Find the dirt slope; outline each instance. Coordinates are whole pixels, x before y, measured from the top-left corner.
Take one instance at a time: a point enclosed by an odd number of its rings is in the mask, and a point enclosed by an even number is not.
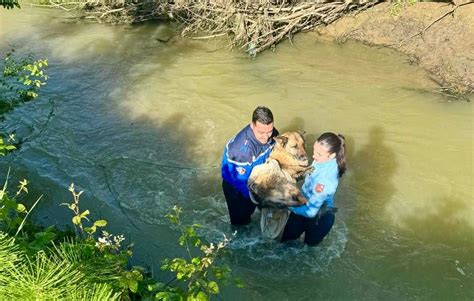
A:
[[[350,38],[370,45],[387,46],[398,50],[406,54],[416,63],[427,70],[440,85],[442,90],[451,93],[459,93],[470,96],[474,94],[474,1],[454,1],[458,6],[451,5],[446,3],[418,3],[401,7],[395,7],[389,3],[384,3],[355,16],[348,16],[324,28],[317,30],[320,34],[331,37],[339,42],[343,42]]]

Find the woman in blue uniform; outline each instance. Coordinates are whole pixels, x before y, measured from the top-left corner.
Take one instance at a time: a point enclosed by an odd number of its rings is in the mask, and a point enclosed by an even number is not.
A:
[[[306,177],[301,191],[308,201],[306,205],[290,208],[291,213],[283,233],[282,241],[298,239],[305,232],[304,242],[311,246],[318,245],[329,232],[334,224],[336,208],[333,205],[333,200],[340,178],[344,173],[346,169],[345,164],[345,140],[343,136],[332,133],[323,133],[316,141],[314,145],[313,162],[314,171]]]

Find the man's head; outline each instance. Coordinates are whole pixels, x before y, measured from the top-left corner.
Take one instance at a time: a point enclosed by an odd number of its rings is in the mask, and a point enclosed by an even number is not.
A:
[[[272,135],[274,127],[273,126],[273,114],[269,108],[262,106],[258,106],[254,111],[252,117],[251,127],[254,134],[258,141],[263,144],[266,144]]]

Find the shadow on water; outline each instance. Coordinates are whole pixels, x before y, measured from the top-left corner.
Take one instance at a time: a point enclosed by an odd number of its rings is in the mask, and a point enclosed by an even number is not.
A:
[[[192,212],[196,206],[196,195],[202,198],[210,186],[214,187],[213,178],[205,175],[216,168],[202,170],[195,163],[198,158],[192,150],[196,148],[195,142],[202,139],[202,133],[187,124],[187,116],[177,113],[158,120],[139,115],[131,121],[120,114],[117,102],[121,97],[127,97],[127,91],[115,92],[111,90],[129,86],[131,66],[140,69],[139,77],[132,77],[132,81],[139,82],[141,78],[148,78],[158,67],[163,72],[188,51],[194,51],[193,44],[188,47],[160,47],[161,43],[152,37],[148,41],[143,39],[148,26],[138,26],[131,29],[121,29],[94,24],[86,28],[77,24],[65,26],[54,18],[53,22],[39,23],[41,28],[35,28],[26,22],[32,31],[25,35],[14,36],[11,42],[17,45],[20,52],[27,51],[26,45],[40,44],[37,55],[50,58],[49,81],[39,99],[18,109],[8,116],[5,125],[7,132],[16,132],[22,141],[21,149],[1,161],[1,170],[4,175],[10,165],[14,170],[12,182],[24,178],[31,180],[30,197],[33,201],[41,192],[45,194],[44,200],[36,211],[38,220],[45,224],[66,225],[70,220],[70,213],[58,204],[72,199],[66,187],[73,181],[77,188],[84,191],[81,200],[82,208],[90,209],[94,218],[104,218],[108,220],[113,232],[126,234],[136,245],[138,256],[150,264],[159,266],[163,254],[169,256],[176,244],[176,232],[169,229],[169,224],[163,216],[176,204],[183,206],[186,212]],[[159,62],[152,68],[145,68],[151,61]],[[47,123],[38,124],[38,120],[44,121],[44,115],[48,116]],[[90,36],[86,29],[99,30]],[[35,43],[47,39],[47,44]],[[118,47],[109,47],[112,42]],[[96,35],[103,37],[96,40]],[[132,47],[139,44],[143,47]]]
[[[300,117],[294,117],[285,126],[281,128],[278,128],[280,134],[282,134],[286,132],[295,131],[304,131],[306,123],[304,119]],[[304,135],[305,145],[305,149],[309,160],[311,163],[312,159],[313,149],[313,145],[316,139],[318,134],[314,133],[305,132]],[[278,120],[275,121],[278,122]]]
[[[162,74],[181,57],[203,45],[190,42],[186,47],[160,47],[160,41],[143,39],[149,29],[146,25],[127,29],[114,28],[108,35],[109,27],[95,24],[87,26],[72,25],[66,28],[60,23],[44,25],[49,28],[33,29],[32,37],[17,37],[15,44],[31,43],[30,38],[49,41],[39,48],[39,54],[50,58],[50,80],[43,91],[42,98],[17,110],[7,119],[7,130],[16,131],[23,140],[22,148],[2,163],[2,169],[12,166],[18,179],[27,178],[31,180],[31,196],[44,192],[45,197],[36,217],[45,224],[69,225],[70,213],[59,204],[72,198],[66,188],[73,181],[77,188],[84,191],[81,202],[82,208],[89,208],[95,217],[108,219],[112,232],[123,233],[134,243],[136,255],[159,272],[160,259],[176,252],[176,231],[172,230],[164,216],[175,204],[184,208],[184,223],[198,222],[204,225],[203,234],[210,240],[222,239],[222,235],[231,232],[220,186],[220,158],[203,168],[197,143],[207,138],[189,122],[192,114],[135,114],[131,116],[125,111],[140,105],[140,100],[135,94],[135,86],[153,77],[158,68]],[[39,129],[37,121],[49,114],[48,120]],[[131,106],[122,106],[124,98]],[[95,34],[89,35],[88,30],[97,30]],[[160,101],[155,103],[159,112]],[[118,47],[109,47],[112,42]],[[49,104],[41,99],[50,99]]]
[[[338,261],[333,268],[338,271],[342,271],[355,281],[346,292],[340,295],[350,299],[352,296],[363,294],[369,299],[376,298],[380,288],[377,283],[383,275],[378,275],[379,271],[383,269],[385,253],[390,251],[387,247],[385,236],[386,226],[383,221],[384,209],[396,192],[392,180],[397,168],[396,154],[387,146],[385,130],[381,125],[370,127],[367,142],[363,144],[352,137],[346,135],[348,169],[346,175],[342,178],[336,198],[337,205],[340,209],[338,217],[344,218],[348,228],[347,243],[343,259]],[[391,291],[387,289],[387,294],[392,295]],[[391,297],[398,297],[396,293]]]
[[[465,246],[469,246],[469,242],[472,242],[473,235],[472,228],[466,226],[465,222],[462,216],[465,212],[470,210],[467,203],[463,200],[459,199],[454,196],[441,196],[430,201],[432,210],[424,210],[418,215],[413,215],[404,219],[404,226],[411,231],[420,241],[428,241],[433,240],[440,243],[444,243],[453,246],[460,244],[460,247]],[[474,247],[471,243],[471,252],[474,251]],[[460,237],[464,239],[459,240]]]
[[[368,136],[368,143],[348,158],[348,161],[352,163],[351,167],[353,175],[349,184],[353,190],[356,208],[355,215],[363,221],[370,223],[379,219],[385,204],[387,204],[394,195],[396,190],[391,180],[397,169],[397,164],[395,154],[385,143],[385,134],[384,129],[380,126],[375,126],[370,129]]]
[[[291,131],[303,131],[305,128],[305,121],[303,118],[299,117],[294,117],[285,126],[281,128],[276,127],[279,130],[280,134]],[[310,133],[305,133],[305,138],[307,141],[313,141],[306,139]],[[277,121],[278,116],[275,116],[276,122],[277,123],[278,123],[278,119]]]
[[[338,205],[347,213],[347,221],[351,228],[349,239],[348,248],[356,248],[349,253],[358,254],[357,250],[366,249],[375,251],[372,247],[367,248],[367,244],[375,246],[377,241],[376,237],[381,236],[380,232],[386,227],[383,224],[383,218],[385,205],[391,200],[395,193],[395,188],[391,179],[394,175],[397,168],[397,164],[394,152],[385,144],[385,130],[380,126],[375,126],[369,129],[368,138],[368,142],[355,152],[350,146],[356,146],[350,137],[348,139],[348,171],[347,178],[340,181],[344,184],[339,194],[344,199],[344,203]]]
[[[432,210],[427,213],[425,208],[419,215],[410,215],[404,218],[402,228],[392,222],[390,212],[386,212],[392,202],[397,190],[404,190],[394,186],[393,178],[398,168],[396,155],[386,142],[386,133],[382,126],[370,127],[367,144],[348,156],[349,168],[347,178],[342,180],[343,185],[336,198],[344,202],[339,202],[342,214],[347,215],[346,220],[349,230],[347,247],[343,259],[337,262],[335,269],[352,275],[351,291],[344,292],[348,298],[354,295],[363,295],[370,299],[379,299],[380,289],[386,290],[386,295],[398,300],[407,294],[414,296],[427,296],[433,292],[431,288],[437,287],[436,298],[447,299],[453,294],[452,281],[457,281],[461,287],[468,286],[469,280],[466,272],[470,267],[469,262],[473,249],[467,241],[472,240],[472,232],[462,224],[463,220],[460,216],[467,208],[466,203],[453,197],[443,196],[432,200]],[[459,290],[456,296],[469,300],[472,296],[467,290]],[[444,275],[449,281],[438,284],[440,275]],[[459,232],[464,233],[465,237],[464,242],[459,240]],[[429,261],[436,256],[438,264],[434,265]],[[351,138],[348,142],[349,146],[354,145]],[[415,279],[419,275],[426,275],[421,279]],[[417,199],[411,201],[416,206]],[[417,286],[412,285],[416,280]]]
[[[418,214],[411,215],[404,219],[404,234],[410,238],[402,248],[405,250],[403,265],[415,269],[419,274],[428,275],[419,281],[419,285],[423,287],[437,287],[436,295],[432,294],[436,299],[445,300],[452,298],[459,300],[472,300],[474,296],[474,291],[469,289],[472,285],[472,272],[474,268],[472,264],[472,254],[474,254],[473,234],[471,226],[467,228],[463,216],[470,209],[465,201],[452,196],[440,196],[432,200],[432,209],[428,212],[424,210]],[[454,292],[452,288],[453,282],[457,284],[458,289]],[[439,275],[443,275],[444,282],[439,283]],[[437,264],[429,263],[434,256]],[[409,279],[411,275],[403,275],[402,279]]]

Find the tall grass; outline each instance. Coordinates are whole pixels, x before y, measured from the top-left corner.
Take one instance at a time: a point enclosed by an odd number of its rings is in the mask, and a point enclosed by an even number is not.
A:
[[[118,300],[121,292],[115,292],[111,285],[104,283],[94,283],[96,279],[87,274],[85,270],[91,271],[95,262],[82,260],[77,247],[70,247],[69,243],[60,244],[55,248],[39,252],[33,257],[27,256],[20,250],[14,239],[4,233],[0,233],[0,296],[5,299],[20,300]],[[81,269],[80,266],[87,266],[87,269]]]

